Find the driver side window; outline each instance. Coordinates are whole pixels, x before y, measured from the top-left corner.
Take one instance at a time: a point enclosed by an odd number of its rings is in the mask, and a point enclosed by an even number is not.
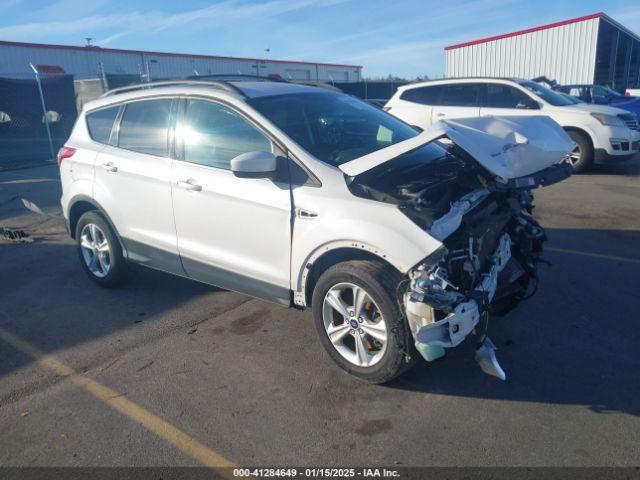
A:
[[[263,133],[241,116],[232,110],[222,105],[210,101],[194,99],[187,99],[184,118],[177,132],[184,145],[184,161],[197,164],[228,170],[230,169],[230,160],[239,155],[248,152],[259,151],[272,152],[271,142]]]

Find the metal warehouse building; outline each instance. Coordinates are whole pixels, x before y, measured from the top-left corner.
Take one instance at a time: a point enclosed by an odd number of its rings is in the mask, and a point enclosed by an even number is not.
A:
[[[41,44],[0,41],[0,77],[21,78],[32,77],[33,73],[28,64],[33,63],[44,74],[67,73],[78,79],[100,78],[106,75],[117,76],[136,75],[151,79],[174,78],[196,75],[231,74],[256,75],[262,77],[279,74],[283,79],[329,82],[356,82],[361,80],[362,66],[310,62],[215,56],[101,48],[96,46],[76,46]]]
[[[607,85],[621,91],[627,88],[640,88],[640,37],[603,13],[590,15],[445,47],[447,77],[483,76],[533,78],[543,75],[562,84],[596,84]]]

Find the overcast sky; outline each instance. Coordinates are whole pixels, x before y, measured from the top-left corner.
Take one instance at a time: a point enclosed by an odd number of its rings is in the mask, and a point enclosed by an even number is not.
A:
[[[426,1],[414,0],[267,0],[263,1],[235,0],[210,1],[202,0],[161,1],[157,0],[124,1],[106,0],[0,0],[0,40],[81,45],[84,37],[93,37],[95,44],[104,47],[161,51],[344,63],[364,65],[364,76],[384,76],[391,74],[413,78],[419,75],[442,75],[444,71],[444,46],[451,44],[603,11],[633,31],[640,33],[640,0],[576,1],[540,0],[533,1],[499,0]]]

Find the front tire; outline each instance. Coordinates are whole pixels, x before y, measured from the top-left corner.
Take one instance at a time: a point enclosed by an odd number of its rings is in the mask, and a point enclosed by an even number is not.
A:
[[[571,139],[575,142],[576,146],[570,154],[570,159],[574,172],[579,173],[585,172],[587,170],[592,166],[594,154],[594,150],[590,140],[584,133],[570,129],[567,133]]]
[[[77,249],[81,265],[89,277],[100,286],[108,288],[122,284],[130,275],[131,270],[123,255],[120,243],[114,231],[103,215],[97,211],[90,211],[83,214],[78,221],[75,235]]]
[[[334,361],[345,371],[367,382],[378,384],[387,382],[403,373],[411,367],[416,356],[408,340],[411,336],[395,297],[397,286],[401,278],[400,274],[378,262],[358,260],[340,263],[329,268],[321,275],[313,291],[312,308],[315,325],[322,345]]]

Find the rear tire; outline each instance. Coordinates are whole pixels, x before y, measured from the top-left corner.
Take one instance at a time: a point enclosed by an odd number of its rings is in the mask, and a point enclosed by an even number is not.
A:
[[[402,277],[399,273],[379,262],[358,260],[339,263],[329,268],[320,276],[313,291],[312,306],[314,321],[322,345],[334,361],[345,371],[367,382],[378,384],[388,382],[406,371],[415,363],[416,353],[410,340],[411,335],[406,322],[400,311],[396,297],[396,289]],[[346,314],[339,313],[344,309]]]
[[[571,162],[575,173],[581,173],[586,171],[593,165],[594,150],[590,140],[587,135],[581,132],[573,130],[570,130],[566,132],[572,140],[576,143],[576,147],[571,154]]]
[[[131,276],[132,269],[124,257],[120,243],[115,233],[109,223],[99,211],[88,211],[83,214],[78,221],[75,235],[77,249],[81,265],[89,277],[100,286],[108,288],[120,285]]]

